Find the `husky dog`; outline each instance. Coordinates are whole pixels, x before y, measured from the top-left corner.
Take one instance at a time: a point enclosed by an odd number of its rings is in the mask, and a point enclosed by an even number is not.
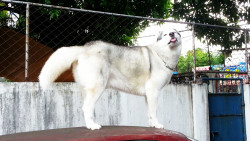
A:
[[[85,95],[83,107],[84,115],[87,128],[93,130],[102,128],[99,124],[95,123],[93,119],[94,107],[96,102],[105,89],[109,88],[122,91],[133,94],[146,96],[148,110],[149,126],[157,128],[163,128],[163,126],[158,122],[156,114],[157,102],[157,97],[161,89],[170,81],[173,71],[177,64],[181,51],[181,35],[176,30],[171,32],[160,32],[155,43],[148,46],[132,47],[119,46],[109,43],[101,41],[94,41],[87,43],[83,46],[63,47],[54,52],[45,64],[41,71],[39,78],[40,84],[43,89],[46,89],[51,83],[55,81],[60,74],[72,67],[73,73],[75,80],[80,86]]]

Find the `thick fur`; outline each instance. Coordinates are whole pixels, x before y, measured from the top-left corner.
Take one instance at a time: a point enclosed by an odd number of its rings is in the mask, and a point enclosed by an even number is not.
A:
[[[101,41],[93,41],[88,43],[83,46],[63,47],[59,49],[54,53],[52,55],[45,64],[39,77],[40,84],[43,89],[45,89],[50,86],[50,84],[54,82],[60,74],[69,69],[73,66],[73,72],[75,80],[82,88],[82,90],[85,95],[83,109],[87,128],[92,129],[92,130],[101,128],[101,126],[93,121],[94,105],[104,90],[110,88],[133,94],[146,96],[148,108],[149,124],[151,127],[164,128],[158,121],[156,116],[157,98],[159,91],[170,81],[172,74],[172,68],[176,67],[181,51],[181,39],[180,34],[174,31],[174,37],[178,40],[175,42],[170,42],[171,38],[168,33],[160,32],[157,38],[157,41],[151,45],[142,47],[131,47],[119,46]]]

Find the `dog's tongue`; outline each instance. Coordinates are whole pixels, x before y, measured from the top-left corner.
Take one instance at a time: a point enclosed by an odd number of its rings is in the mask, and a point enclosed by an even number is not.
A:
[[[171,41],[171,42],[175,42],[177,39],[176,38],[172,38]]]

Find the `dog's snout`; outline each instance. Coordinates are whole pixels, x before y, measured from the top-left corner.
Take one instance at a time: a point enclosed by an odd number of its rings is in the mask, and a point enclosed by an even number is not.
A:
[[[171,37],[175,36],[174,35],[174,32],[170,32],[169,35]]]

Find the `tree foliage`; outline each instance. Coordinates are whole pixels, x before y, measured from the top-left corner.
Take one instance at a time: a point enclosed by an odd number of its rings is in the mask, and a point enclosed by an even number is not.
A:
[[[115,16],[73,11],[50,8],[31,6],[30,11],[30,35],[34,38],[42,43],[55,49],[62,46],[66,46],[83,44],[89,41],[96,40],[103,40],[121,45],[125,45],[132,44],[132,41],[140,31],[148,25],[148,21],[139,19],[120,17]],[[124,14],[148,17],[161,18],[168,18],[171,5],[170,0],[159,0],[155,1],[151,0],[142,1],[126,0],[86,0],[82,1],[74,0],[25,0],[28,2],[33,2],[60,6],[77,8],[91,10]],[[20,31],[24,32],[25,14],[25,5],[13,4],[12,7],[12,11],[20,14],[19,23],[16,29]]]
[[[198,48],[197,50],[196,48],[196,67],[206,66],[215,65],[224,64],[224,55],[222,54],[215,55],[213,54],[209,54],[208,52],[204,52],[202,49]],[[180,56],[178,63],[178,72],[181,73],[187,72],[191,72],[193,67],[193,51],[191,50],[189,50],[185,56]]]
[[[250,22],[250,17],[248,13],[250,12],[249,8],[247,9],[246,5],[247,1],[243,0],[236,0],[238,1],[232,0],[178,0],[180,1],[175,0],[172,11],[171,12],[171,16],[178,20],[184,20],[188,22],[194,22],[198,23],[207,24],[227,26],[239,27],[239,21],[245,21]],[[198,39],[204,39],[209,45],[213,44],[214,45],[220,45],[226,48],[229,48],[233,46],[240,47],[244,41],[244,35],[242,31],[238,30],[220,28],[201,26],[195,26],[195,34]]]
[[[8,11],[6,10],[0,10],[0,26],[7,26],[7,21],[9,17]],[[5,4],[0,2],[0,7],[3,6],[5,6]]]

